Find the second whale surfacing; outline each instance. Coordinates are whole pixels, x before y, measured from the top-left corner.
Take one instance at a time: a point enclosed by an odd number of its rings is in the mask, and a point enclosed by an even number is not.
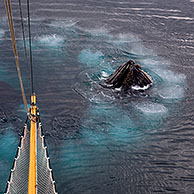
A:
[[[112,74],[105,80],[105,87],[115,89],[121,89],[125,91],[130,90],[138,90],[142,91],[149,88],[152,84],[153,83],[152,80],[148,74],[142,70],[141,66],[138,64],[134,64],[136,63],[132,60],[129,60],[129,61],[123,64]]]

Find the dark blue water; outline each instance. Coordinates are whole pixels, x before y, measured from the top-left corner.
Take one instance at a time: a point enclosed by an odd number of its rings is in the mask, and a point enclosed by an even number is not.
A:
[[[35,87],[47,144],[58,192],[75,194],[82,193],[88,194],[101,193],[134,193],[194,193],[194,146],[193,133],[194,82],[193,78],[194,44],[194,0],[187,0],[181,1],[177,0],[165,1],[154,0],[140,1],[110,1],[106,0],[100,1],[87,0],[83,1],[36,1],[31,1],[33,59],[35,79]],[[4,192],[25,119],[24,107],[22,102],[6,16],[3,1],[0,5],[0,147],[0,193]],[[131,58],[141,64],[143,68],[152,78],[154,83],[152,87],[144,93],[131,96],[122,94],[117,91],[105,89],[100,86],[100,82],[113,72],[119,65]],[[16,35],[22,73],[25,84],[25,89],[29,100],[30,90],[28,71],[25,66],[25,62],[18,6],[18,1],[13,1],[12,5],[15,24]],[[25,21],[26,23],[26,5],[23,3]]]

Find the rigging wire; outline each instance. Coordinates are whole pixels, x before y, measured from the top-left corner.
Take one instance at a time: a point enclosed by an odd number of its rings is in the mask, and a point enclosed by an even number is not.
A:
[[[29,0],[27,0],[27,4],[28,18],[28,23],[29,37],[29,41],[30,55],[30,59],[31,73],[31,81],[32,95],[34,92],[34,84],[33,81],[34,83],[33,78],[33,74],[32,59],[32,50],[31,46],[32,48],[31,43],[31,35],[30,20],[30,5]]]
[[[38,135],[36,135],[36,130],[37,120],[31,119],[31,124],[30,135],[27,126],[27,119],[24,130],[24,134],[21,138],[21,142],[18,148],[17,156],[16,156],[13,167],[11,171],[9,180],[7,185],[6,194],[19,193],[27,193],[27,189],[29,193],[38,193],[43,194],[48,193],[53,194],[57,194],[56,191],[55,181],[53,179],[52,169],[50,167],[49,159],[47,151],[47,148],[44,143],[44,137],[42,134],[41,123],[39,123],[38,131]],[[20,84],[23,100],[26,110],[28,116],[29,118],[26,98],[23,85],[20,69],[18,56],[15,37],[11,5],[11,0],[4,0],[5,2],[6,11],[12,40],[12,44],[16,63]],[[28,14],[29,39],[30,53],[31,71],[32,93],[34,94],[32,63],[31,37],[30,24],[29,4],[29,0],[27,0]],[[34,170],[31,174],[33,176],[33,180],[29,178],[28,185],[26,179],[28,171],[28,166],[37,162],[37,160],[39,165],[35,167],[36,171],[40,172],[35,177],[35,182],[34,179]],[[36,118],[37,112],[37,108],[35,104],[36,99],[34,95],[32,95],[31,98],[32,100],[31,111],[33,118]],[[30,176],[30,169],[34,169],[29,167],[29,174]],[[31,160],[31,158],[31,152],[33,156]],[[35,143],[37,138],[37,144]],[[36,159],[38,155],[38,160]],[[33,188],[32,190],[28,188]],[[29,159],[30,154],[30,161]]]
[[[23,40],[23,44],[24,42],[23,47],[24,45],[25,59],[26,65],[27,73],[29,73],[28,68],[29,70],[28,65],[28,59],[26,45],[25,34],[24,25],[23,18],[22,9],[21,0],[18,0],[19,4],[20,13],[21,23],[22,30]]]
[[[23,101],[27,115],[28,113],[28,109],[27,102],[24,89],[21,74],[19,63],[18,54],[16,44],[15,34],[14,29],[12,13],[11,4],[10,0],[5,0],[6,14],[7,12],[8,22],[9,26],[12,40],[12,45],[14,53],[17,69],[19,81],[20,82],[20,86],[22,95]]]

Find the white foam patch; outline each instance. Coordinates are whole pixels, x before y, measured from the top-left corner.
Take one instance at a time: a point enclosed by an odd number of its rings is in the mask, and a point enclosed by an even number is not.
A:
[[[100,78],[100,80],[106,80],[104,79],[108,78],[109,74],[104,71],[103,70]]]
[[[107,94],[101,91],[98,91],[97,94],[94,95],[92,91],[91,92],[89,95],[91,95],[86,98],[91,102],[96,103],[94,104],[99,104],[106,101],[114,101],[115,99],[115,97],[110,95],[107,93]]]
[[[122,89],[122,87],[118,88],[116,88],[113,90],[120,92]],[[110,86],[112,86],[111,84]]]
[[[42,44],[48,46],[57,46],[61,45],[64,41],[64,38],[58,35],[54,34],[50,35],[44,35],[37,37],[37,40]]]
[[[102,77],[107,78],[109,76],[108,73],[107,73],[104,71],[102,71]]]
[[[153,51],[149,49],[144,47],[141,43],[134,43],[132,48],[130,52],[138,56],[154,56],[154,55]]]
[[[110,36],[109,42],[114,43],[117,45],[127,43],[136,43],[140,41],[137,37],[132,34],[121,33],[121,35],[120,33],[117,37],[113,36]]]
[[[168,111],[166,107],[164,105],[157,103],[151,103],[145,102],[147,103],[141,103],[136,105],[136,108],[145,114],[162,114],[167,112]]]
[[[194,20],[194,18],[188,17],[175,16],[171,15],[172,16],[168,15],[169,16],[162,15],[164,16],[160,15],[151,15],[151,17],[153,17],[165,19],[169,19],[182,20]],[[145,15],[148,16],[149,18],[149,15]]]
[[[169,63],[165,61],[160,61],[156,59],[147,58],[147,59],[142,60],[143,64],[143,67],[150,68],[152,68],[152,70],[157,69],[163,67],[168,67]]]
[[[47,25],[53,27],[66,28],[74,26],[77,24],[77,21],[71,20],[70,18],[70,20],[56,21],[54,21]]]
[[[131,10],[138,11],[145,11],[143,10],[150,11],[151,10],[152,11],[167,12],[174,12],[172,13],[176,12],[180,13],[181,11],[182,10],[172,9],[168,9],[154,8],[149,7],[147,8],[139,8],[141,7],[131,8],[126,7],[124,8],[119,8],[119,10],[123,10],[127,11]],[[153,3],[149,3],[147,4],[152,4]],[[141,4],[143,3],[138,3]],[[146,4],[148,3],[144,3]]]
[[[5,31],[2,29],[0,29],[0,37],[1,39],[4,35]]]
[[[135,90],[145,90],[149,88],[152,84],[148,84],[147,86],[141,87],[137,85],[136,86],[132,86],[132,89]]]
[[[78,58],[80,62],[87,65],[88,67],[92,67],[99,66],[99,64],[103,62],[104,54],[100,51],[98,51],[94,52],[89,49],[85,49],[87,50],[82,50],[79,55]]]
[[[184,74],[180,74],[172,72],[171,70],[161,69],[154,69],[156,70],[152,70],[157,74],[165,81],[169,82],[170,83],[184,83],[185,79],[186,78]]]
[[[84,29],[85,32],[89,33],[94,36],[112,36],[110,35],[109,34],[109,30],[103,27],[98,27],[100,28],[92,29]]]
[[[158,91],[158,93],[161,98],[170,100],[171,99],[180,99],[184,97],[184,91],[183,87],[182,87],[178,85],[171,85],[173,86],[169,86],[162,89]]]

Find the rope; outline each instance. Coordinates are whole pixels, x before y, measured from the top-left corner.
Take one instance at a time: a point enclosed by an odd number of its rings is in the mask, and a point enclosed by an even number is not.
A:
[[[29,0],[27,0],[27,4],[28,16],[28,22],[29,36],[29,40],[30,54],[30,59],[31,73],[31,80],[32,94],[34,93],[34,88],[33,79],[33,75],[32,60],[32,56],[31,41],[31,35],[30,20],[30,9]]]
[[[20,14],[21,22],[22,31],[23,39],[24,46],[23,44],[24,47],[25,57],[25,59],[27,70],[27,74],[28,72],[28,60],[26,47],[25,34],[23,21],[22,8],[21,4],[21,0],[17,0],[19,1]]]
[[[11,36],[12,40],[12,44],[15,58],[17,68],[18,76],[20,84],[20,86],[22,94],[23,102],[25,107],[26,113],[28,113],[28,109],[27,102],[24,90],[21,74],[19,63],[17,50],[15,36],[14,28],[13,23],[12,13],[11,4],[10,0],[5,0],[6,13],[7,13],[8,20]]]

